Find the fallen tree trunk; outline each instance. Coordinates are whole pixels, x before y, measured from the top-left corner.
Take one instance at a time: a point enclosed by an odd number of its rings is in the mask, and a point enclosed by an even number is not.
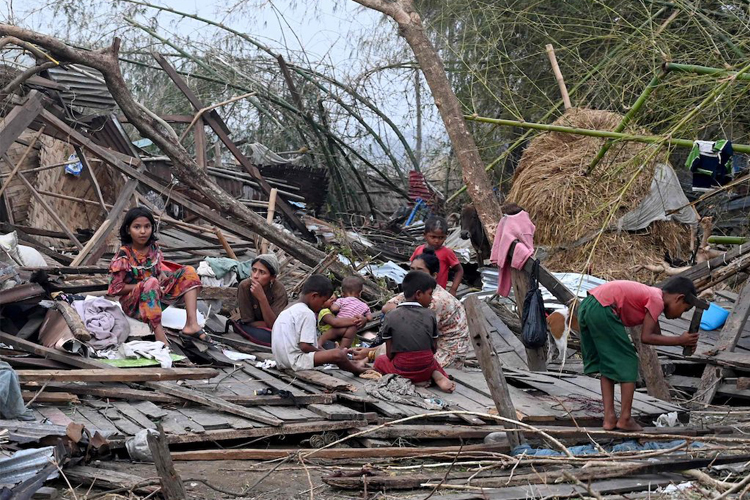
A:
[[[244,224],[251,230],[284,250],[290,255],[313,268],[326,257],[325,253],[293,235],[284,232],[269,224],[260,216],[236,200],[213,181],[205,170],[201,168],[187,150],[178,143],[164,126],[134,100],[121,73],[118,58],[121,40],[117,37],[109,48],[92,51],[76,49],[53,37],[7,24],[0,24],[0,36],[13,36],[25,42],[32,43],[48,51],[58,60],[83,65],[97,70],[102,74],[109,91],[131,124],[135,126],[143,137],[150,139],[173,163],[172,171],[179,180],[202,194],[225,216],[233,218]],[[342,278],[353,273],[348,267],[337,261],[331,264],[329,268],[336,276]],[[378,286],[370,281],[365,291],[368,299],[381,299],[381,293]]]

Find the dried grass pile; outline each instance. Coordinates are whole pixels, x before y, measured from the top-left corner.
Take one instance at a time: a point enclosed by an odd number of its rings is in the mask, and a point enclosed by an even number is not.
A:
[[[536,226],[535,243],[548,247],[565,247],[603,227],[610,211],[636,172],[643,167],[626,192],[612,222],[636,207],[648,192],[656,163],[666,161],[666,152],[660,152],[645,166],[644,161],[654,152],[651,145],[629,142],[615,144],[589,177],[584,174],[605,140],[599,138],[555,132],[549,132],[536,137],[525,150],[514,177],[508,201],[516,203],[528,211]],[[662,262],[666,252],[675,257],[686,257],[689,244],[689,229],[676,222],[659,222],[651,225],[646,232],[636,234],[607,232],[600,238],[589,268],[585,267],[593,242],[555,253],[544,263],[554,271],[586,272],[608,279],[636,279],[648,282],[656,277],[644,270],[635,275],[633,269],[639,265]],[[585,109],[571,109],[555,121],[555,125],[598,130],[612,130],[622,121],[622,115],[610,112]],[[648,135],[648,131],[630,127],[625,132]]]

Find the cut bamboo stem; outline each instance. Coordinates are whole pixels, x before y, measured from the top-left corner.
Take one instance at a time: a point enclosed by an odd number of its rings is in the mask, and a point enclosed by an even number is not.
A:
[[[228,257],[235,260],[239,260],[237,256],[221,231],[218,227],[215,227],[214,230],[216,236],[222,246],[227,254]]]
[[[555,53],[554,48],[552,44],[546,44],[546,52],[552,67],[552,69],[559,87],[565,109],[567,110],[572,108],[572,106],[565,83],[564,78],[558,64]]]
[[[693,144],[693,140],[675,138],[663,136],[648,136],[620,133],[615,132],[562,126],[512,120],[490,118],[473,115],[466,115],[465,119],[478,122],[487,123],[504,126],[511,126],[553,132],[567,133],[601,138],[635,142],[650,144],[658,144],[662,143],[674,146],[692,148]],[[746,154],[750,153],[750,145],[733,144],[733,151]]]
[[[273,223],[273,219],[275,214],[275,208],[277,197],[278,191],[276,188],[272,188],[269,198],[267,216],[266,220],[269,224]],[[262,254],[268,253],[268,241],[264,239],[261,243],[260,249]]]

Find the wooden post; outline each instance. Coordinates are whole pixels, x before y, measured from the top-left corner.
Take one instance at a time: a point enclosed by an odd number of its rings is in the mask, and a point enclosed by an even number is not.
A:
[[[215,227],[214,232],[220,243],[226,252],[228,257],[235,260],[238,260],[237,256],[231,247],[223,234],[219,228]]]
[[[626,328],[635,346],[639,356],[639,368],[646,383],[647,389],[647,393],[651,396],[660,399],[664,401],[671,402],[670,387],[664,376],[658,356],[653,346],[644,344],[640,341],[642,326]]]
[[[193,131],[194,137],[194,143],[196,158],[196,162],[200,167],[205,169],[207,167],[206,154],[206,136],[203,118],[198,118],[195,123]]]
[[[517,311],[520,320],[523,321],[523,306],[526,295],[529,290],[529,286],[530,272],[525,269],[520,271],[511,267],[511,275]],[[534,371],[547,371],[546,360],[547,342],[543,347],[533,349],[525,347],[529,370]],[[511,247],[508,258],[509,262],[512,258],[515,247],[515,242]]]
[[[269,197],[268,208],[266,220],[269,224],[273,223],[273,220],[275,213],[276,202],[278,193],[278,188],[272,188]],[[268,253],[268,249],[269,245],[266,239],[261,240],[260,250],[261,254]]]
[[[700,353],[708,356],[717,354],[722,351],[732,352],[741,336],[750,313],[750,280],[748,280],[743,287],[734,307],[722,329],[718,339],[711,351]],[[709,358],[701,379],[694,401],[694,406],[709,405],[716,394],[722,378],[722,370],[713,364]]]
[[[501,360],[493,348],[489,332],[479,305],[478,300],[475,296],[471,296],[464,301],[467,315],[470,338],[484,376],[488,384],[489,390],[499,415],[505,418],[514,420],[518,418],[512,402],[506,380],[503,373]],[[518,446],[523,439],[519,432],[506,432],[511,448]],[[511,424],[504,424],[510,428],[514,426]]]
[[[565,110],[570,109],[572,106],[564,80],[564,78],[559,67],[552,44],[546,44],[546,52],[550,61],[551,65],[561,93]]]
[[[152,455],[157,472],[161,480],[161,490],[162,494],[166,500],[185,500],[187,497],[183,482],[174,467],[170,452],[168,446],[168,442],[161,424],[157,424],[158,434],[147,432],[147,442]]]

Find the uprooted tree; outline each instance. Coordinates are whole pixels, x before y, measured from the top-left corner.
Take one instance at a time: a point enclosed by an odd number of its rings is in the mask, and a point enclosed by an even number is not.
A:
[[[55,59],[61,63],[79,64],[99,71],[102,75],[110,93],[128,120],[145,137],[151,140],[172,161],[174,174],[179,180],[200,193],[224,214],[234,218],[262,237],[273,243],[303,263],[314,268],[326,259],[326,254],[309,244],[268,224],[263,218],[236,200],[214,182],[182,145],[173,138],[173,133],[135,101],[121,73],[118,57],[121,42],[117,37],[110,47],[94,51],[79,50],[68,45],[59,39],[37,32],[6,24],[0,24],[0,36],[13,37],[23,42],[34,44],[44,49]],[[335,260],[328,268],[340,278],[350,274],[352,270]],[[376,290],[369,288],[370,295],[376,295]]]

